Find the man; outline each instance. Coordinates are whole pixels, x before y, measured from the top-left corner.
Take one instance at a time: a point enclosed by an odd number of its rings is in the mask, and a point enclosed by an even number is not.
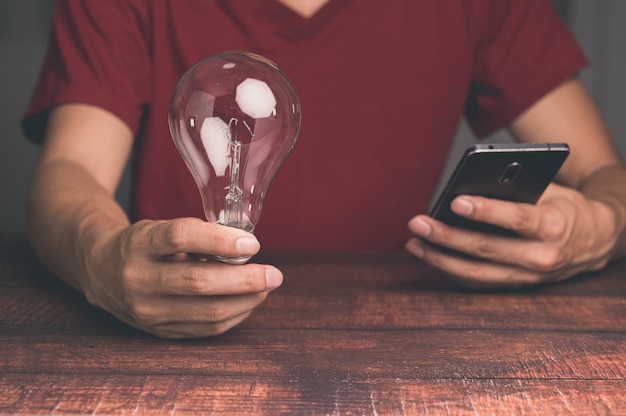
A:
[[[43,144],[29,192],[28,217],[30,239],[41,261],[62,279],[85,293],[88,300],[129,324],[162,337],[195,337],[219,334],[240,323],[283,281],[282,272],[270,265],[250,264],[235,266],[197,259],[216,255],[231,257],[255,255],[262,243],[267,247],[395,249],[405,244],[410,252],[468,285],[517,285],[563,280],[585,270],[595,270],[624,255],[624,232],[626,221],[626,172],[594,105],[575,76],[587,62],[548,1],[479,0],[458,2],[399,0],[391,5],[375,0],[162,1],[132,0],[115,2],[57,1],[55,28],[42,76],[24,121],[24,133]],[[292,79],[302,101],[303,124],[301,139],[271,189],[255,235],[204,221],[198,191],[168,136],[166,116],[172,89],[185,70],[203,57],[228,49],[250,50],[273,59]],[[426,209],[462,113],[481,137],[506,125],[521,142],[568,142],[572,154],[536,207],[463,195],[451,207],[460,215],[516,230],[524,238],[512,240],[454,229],[418,213]],[[136,152],[133,212],[130,220],[113,198],[124,167],[134,148]],[[443,252],[426,241],[475,256],[473,260]]]

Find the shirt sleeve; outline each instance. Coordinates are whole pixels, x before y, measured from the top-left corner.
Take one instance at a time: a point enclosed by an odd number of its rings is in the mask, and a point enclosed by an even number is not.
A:
[[[150,92],[151,72],[149,44],[149,30],[144,6],[138,1],[113,1],[56,0],[55,5],[55,21],[48,45],[48,49],[39,78],[21,124],[23,132],[27,138],[37,143],[43,140],[49,113],[54,106],[67,103],[83,103],[100,107],[118,116],[137,134],[140,128],[140,123]]]
[[[491,2],[485,20],[480,23],[480,29],[473,68],[473,78],[466,110],[466,116],[469,124],[479,137],[483,137],[508,124],[540,98],[569,78],[576,76],[578,72],[588,64],[587,59],[568,28],[557,13],[549,0],[496,0]]]

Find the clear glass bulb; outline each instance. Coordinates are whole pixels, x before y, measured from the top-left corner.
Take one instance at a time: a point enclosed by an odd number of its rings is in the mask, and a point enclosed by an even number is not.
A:
[[[262,56],[242,51],[227,51],[207,57],[190,68],[182,77],[175,89],[170,103],[169,120],[170,131],[177,148],[193,177],[201,194],[205,214],[208,221],[242,229],[252,232],[260,218],[265,198],[272,181],[295,145],[299,135],[301,116],[299,99],[293,86],[276,64]],[[234,264],[245,263],[249,258],[217,258],[222,261]]]

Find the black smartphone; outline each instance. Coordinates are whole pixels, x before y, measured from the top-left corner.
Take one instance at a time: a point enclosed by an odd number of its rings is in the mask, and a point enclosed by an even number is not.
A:
[[[486,232],[511,234],[513,232],[488,224],[469,220],[453,213],[450,208],[451,201],[460,194],[477,195],[504,200],[535,204],[547,186],[554,178],[569,154],[569,146],[565,143],[548,143],[526,144],[516,143],[514,144],[476,144],[467,149],[458,163],[449,180],[433,206],[429,215],[434,218],[453,226]]]

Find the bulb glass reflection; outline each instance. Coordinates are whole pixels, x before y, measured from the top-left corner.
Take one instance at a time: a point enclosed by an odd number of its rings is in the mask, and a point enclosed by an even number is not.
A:
[[[183,76],[175,89],[170,103],[169,126],[175,144],[191,173],[201,194],[205,214],[208,221],[243,229],[252,233],[260,218],[265,198],[272,181],[295,145],[299,135],[301,115],[299,99],[293,86],[277,65],[263,56],[241,51],[227,51],[208,57],[191,67]],[[223,261],[236,264],[243,263],[249,258],[218,258]]]

